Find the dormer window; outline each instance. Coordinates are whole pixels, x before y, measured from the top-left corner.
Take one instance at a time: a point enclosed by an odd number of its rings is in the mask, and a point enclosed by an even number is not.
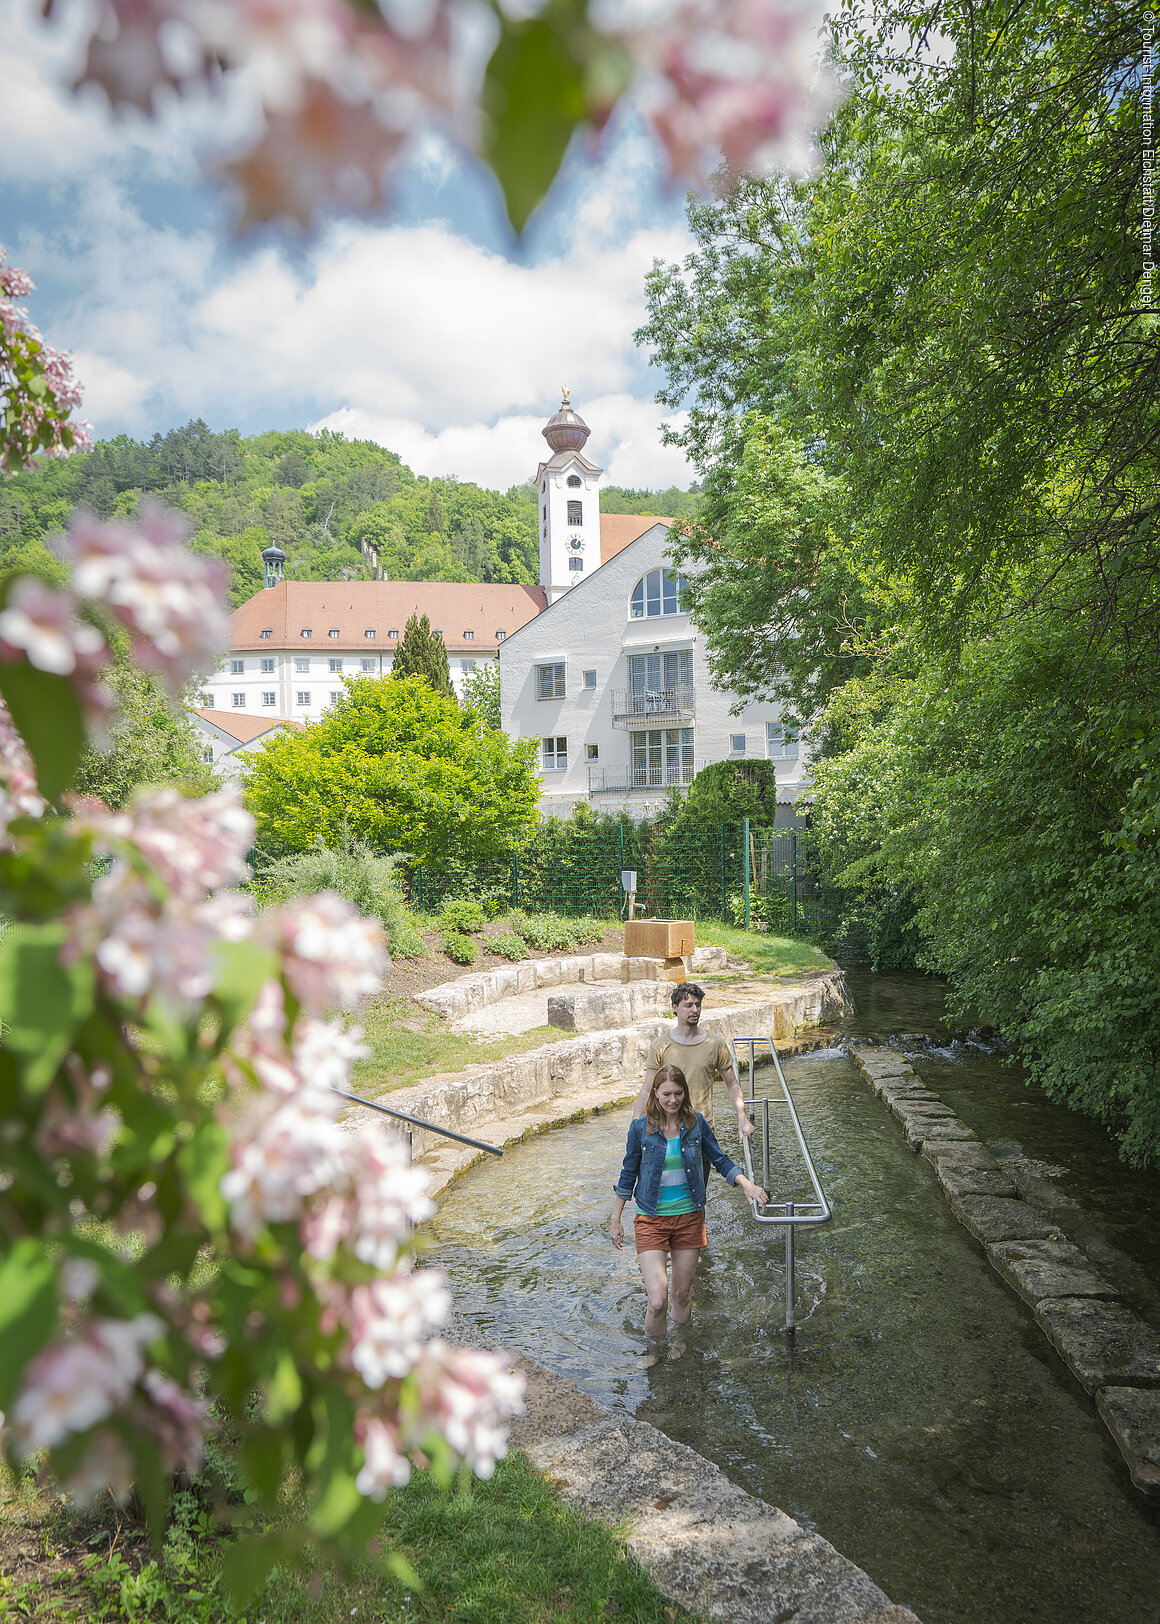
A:
[[[374,628],[369,628],[364,631],[364,637],[368,640],[375,640],[376,632]],[[389,635],[394,635],[393,633]]]
[[[578,475],[573,474],[567,477],[567,487],[577,489],[581,487],[582,482]]]
[[[262,639],[270,639],[272,636],[272,628],[263,628],[260,635]]]
[[[308,639],[312,638],[312,629],[308,628],[302,629],[300,634],[302,639]]]
[[[399,635],[398,629],[389,629],[387,634],[389,639],[397,639]]]
[[[340,635],[340,628],[331,628],[328,633],[329,637],[332,639],[338,639]]]
[[[506,636],[506,632],[502,629],[496,631],[496,641],[499,642],[504,640]]]
[[[470,641],[474,639],[474,632],[472,629],[468,629],[463,632],[463,637],[465,641]]]

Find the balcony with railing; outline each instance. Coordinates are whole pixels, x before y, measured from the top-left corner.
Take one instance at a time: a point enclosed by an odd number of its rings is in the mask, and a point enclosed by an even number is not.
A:
[[[673,786],[688,788],[702,763],[687,763],[635,767],[630,765],[588,766],[588,796],[613,795],[626,795],[651,792],[663,792]]]
[[[645,688],[629,690],[613,690],[610,694],[613,726],[631,729],[654,727],[690,725],[695,716],[695,690],[691,685],[669,688]]]

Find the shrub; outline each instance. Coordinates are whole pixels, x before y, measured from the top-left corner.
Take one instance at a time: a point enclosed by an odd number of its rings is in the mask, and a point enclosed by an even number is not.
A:
[[[471,964],[476,960],[478,952],[477,944],[471,937],[456,931],[446,931],[443,936],[443,951],[453,962],[463,965]]]
[[[270,863],[255,882],[254,890],[263,905],[283,902],[293,895],[309,895],[328,890],[335,891],[363,913],[377,916],[382,922],[392,954],[403,957],[419,957],[425,952],[424,941],[412,914],[407,907],[395,869],[397,859],[378,854],[361,842],[349,841],[338,849],[326,847],[320,839],[310,851],[289,855]]]
[[[444,904],[439,917],[441,926],[448,930],[469,934],[473,934],[483,929],[487,919],[486,910],[480,902],[472,898],[462,897],[450,899]]]
[[[552,912],[529,916],[518,910],[508,917],[513,928],[531,948],[541,951],[563,951],[600,940],[607,928],[604,922],[590,918],[564,918]]]
[[[527,943],[522,937],[513,933],[503,933],[487,938],[486,947],[488,951],[512,961],[526,959],[529,955]]]

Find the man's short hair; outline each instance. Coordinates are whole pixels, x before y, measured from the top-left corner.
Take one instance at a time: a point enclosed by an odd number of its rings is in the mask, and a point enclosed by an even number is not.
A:
[[[691,996],[700,1004],[704,1002],[705,995],[704,990],[696,984],[689,982],[682,982],[673,988],[671,996],[671,1003],[674,1008],[686,997]]]

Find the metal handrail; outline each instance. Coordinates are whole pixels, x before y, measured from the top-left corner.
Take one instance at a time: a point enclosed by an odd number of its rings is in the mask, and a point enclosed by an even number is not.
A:
[[[504,1155],[503,1149],[445,1128],[409,1114],[336,1088],[330,1088],[331,1092],[348,1101],[359,1104],[408,1124],[409,1128],[417,1128],[437,1134],[499,1157]]]
[[[803,1204],[790,1199],[760,1207],[756,1200],[750,1204],[757,1223],[784,1226],[786,1253],[786,1331],[792,1334],[796,1328],[795,1307],[795,1262],[794,1231],[798,1225],[813,1226],[829,1221],[832,1216],[832,1208],[825,1195],[812,1160],[772,1036],[731,1037],[730,1044],[735,1076],[740,1072],[738,1048],[748,1047],[749,1096],[746,1104],[753,1108],[749,1114],[756,1124],[756,1108],[760,1107],[762,1131],[762,1188],[769,1192],[770,1152],[770,1107],[785,1107],[810,1181],[814,1200]],[[780,1096],[755,1096],[755,1079],[758,1045],[766,1047],[773,1061],[781,1091]],[[755,1183],[750,1137],[742,1136],[742,1145],[747,1177]]]

